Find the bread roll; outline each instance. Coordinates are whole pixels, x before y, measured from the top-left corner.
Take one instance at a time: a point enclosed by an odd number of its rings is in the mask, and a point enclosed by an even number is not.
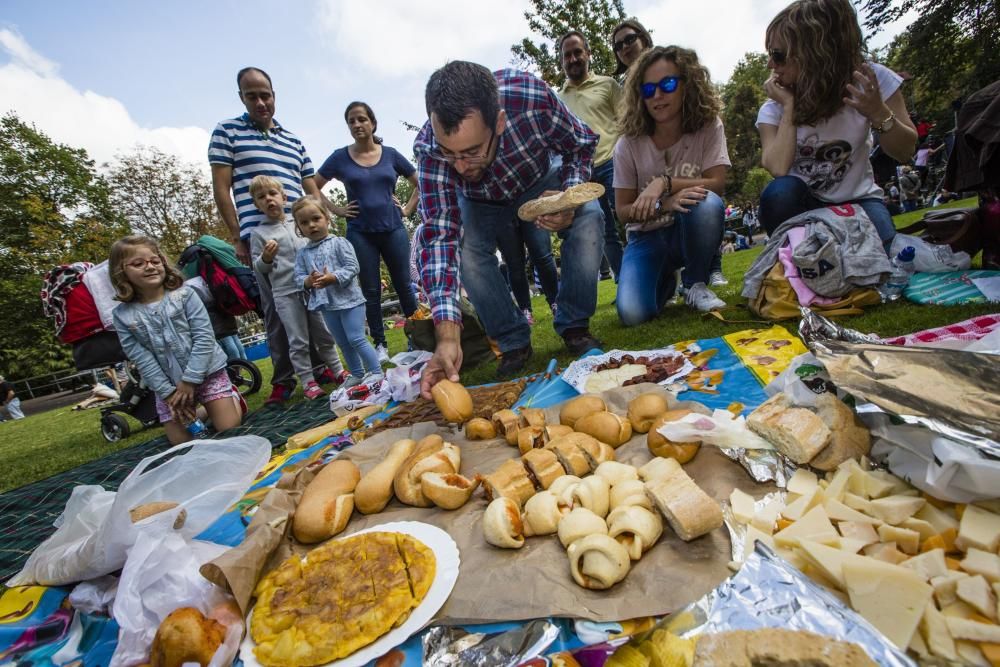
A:
[[[488,501],[501,497],[506,497],[512,499],[520,508],[535,492],[535,488],[522,462],[516,459],[506,461],[492,473],[481,477],[485,495]]]
[[[391,498],[393,493],[393,481],[396,474],[403,463],[413,452],[417,445],[416,441],[409,439],[403,439],[393,443],[384,459],[361,478],[354,492],[354,502],[357,509],[364,514],[371,514],[380,512],[384,508]]]
[[[518,432],[518,448],[522,455],[527,452],[533,449],[544,447],[545,443],[544,427],[538,426],[522,426]]]
[[[568,441],[574,443],[581,450],[588,462],[591,471],[594,471],[600,464],[606,460],[614,458],[614,448],[584,433],[575,433],[565,437]]]
[[[513,410],[507,409],[503,409],[493,414],[492,419],[497,435],[505,438],[508,444],[513,445],[517,445],[517,436],[520,418]]]
[[[660,479],[681,468],[680,464],[676,459],[670,458],[665,458],[655,457],[638,469],[639,477],[644,481],[650,481]]]
[[[192,607],[184,607],[171,612],[161,623],[154,637],[150,650],[150,667],[180,667],[186,663],[196,663],[207,667],[215,653],[225,640],[226,628],[214,619],[206,618],[199,610]]]
[[[666,520],[681,539],[689,541],[723,526],[723,515],[719,503],[705,493],[687,474],[683,469],[677,469],[664,477],[645,483],[647,494]]]
[[[574,427],[576,421],[582,417],[595,412],[607,411],[607,407],[605,401],[599,396],[585,394],[572,399],[563,404],[559,416],[561,424]]]
[[[559,539],[563,546],[567,548],[576,541],[588,535],[595,534],[607,534],[607,525],[605,520],[586,508],[578,507],[566,514],[560,519],[557,531]]]
[[[545,411],[538,408],[521,408],[519,416],[520,418],[519,426],[522,428],[529,427],[536,427],[543,429],[546,424]]]
[[[452,510],[459,508],[467,502],[474,491],[479,485],[480,479],[471,480],[457,473],[426,472],[420,478],[422,494],[437,506],[443,509]]]
[[[570,434],[574,432],[572,427],[560,424],[549,424],[545,426],[545,433],[547,441],[556,439]]]
[[[856,416],[853,411],[832,393],[819,394],[816,399],[817,415],[831,432],[830,443],[809,461],[810,466],[823,471],[833,471],[841,463],[849,459],[857,460],[870,453],[871,439],[869,430]]]
[[[354,498],[353,493],[360,479],[360,471],[357,465],[350,461],[342,459],[336,459],[325,466],[308,485],[302,495],[294,514],[292,527],[294,536],[299,542],[307,544],[323,541],[339,533],[346,527],[354,506]]]
[[[681,464],[689,462],[697,453],[700,447],[700,442],[673,442],[657,431],[665,423],[678,420],[691,413],[689,409],[676,409],[667,411],[655,420],[647,436],[647,446],[650,452],[659,457],[676,459]]]
[[[632,427],[628,420],[612,412],[604,411],[589,414],[577,420],[574,425],[575,430],[589,435],[616,448],[628,441],[632,435]]]
[[[563,515],[570,511],[570,506],[564,501],[548,491],[543,491],[536,494],[526,502],[522,518],[525,536],[548,535],[555,533],[559,522]]]
[[[491,421],[476,416],[465,423],[465,433],[466,439],[474,441],[492,439],[498,436],[495,426]]]
[[[132,523],[137,523],[151,516],[176,508],[179,504],[175,502],[155,501],[137,506],[129,510],[130,519]],[[182,528],[186,520],[186,510],[182,509],[178,514],[173,524],[175,530]]]
[[[752,431],[772,444],[781,453],[796,463],[805,464],[815,457],[830,441],[831,434],[829,429],[816,414],[805,408],[792,407],[790,399],[782,392],[773,396],[751,413],[747,420],[747,425]]]
[[[649,509],[635,505],[617,507],[607,516],[608,535],[620,543],[628,553],[631,560],[639,560],[644,552],[654,545],[662,533],[663,525],[659,515]]]
[[[585,588],[595,590],[605,590],[624,579],[628,573],[631,563],[629,555],[623,546],[607,535],[597,533],[588,535],[571,543],[567,550],[574,582]]]
[[[609,496],[610,508],[612,511],[617,508],[628,506],[639,506],[653,511],[653,506],[645,491],[645,487],[642,481],[637,480],[626,480],[612,486]]]
[[[523,454],[521,458],[536,488],[543,489],[548,489],[554,480],[566,474],[553,451],[545,449],[533,449]]]
[[[445,444],[440,436],[434,434],[421,439],[417,444],[413,451],[404,461],[398,469],[393,479],[393,489],[397,498],[402,502],[409,505],[419,507],[430,507],[434,504],[423,495],[420,480],[420,474],[424,472],[458,472],[452,468],[442,469],[442,458],[438,457],[424,465],[420,463],[442,451]]]
[[[519,509],[517,503],[509,498],[497,497],[487,506],[482,519],[485,540],[490,544],[502,548],[520,548],[524,543],[524,529]]]
[[[592,458],[591,464],[594,470],[603,462],[615,460],[615,449],[606,443],[597,441],[598,446],[597,450],[597,454],[592,456],[586,449],[584,453],[588,455],[588,458]]]
[[[608,515],[610,500],[610,487],[607,481],[602,477],[591,475],[581,480],[579,484],[572,487],[571,498],[573,507],[584,507],[602,518]]]
[[[669,409],[669,405],[665,397],[655,392],[648,392],[640,395],[630,401],[628,405],[627,416],[632,426],[633,431],[637,433],[647,433],[657,418]]]
[[[638,480],[638,471],[634,466],[614,461],[609,461],[601,463],[594,471],[594,474],[604,478],[611,487],[623,481],[630,480]]]
[[[546,448],[552,450],[556,455],[567,474],[582,476],[591,472],[591,466],[588,459],[578,445],[567,437],[552,441],[546,445]]]
[[[434,385],[431,391],[435,404],[446,420],[455,423],[463,423],[473,416],[473,406],[472,399],[465,387],[460,384],[446,379],[442,379]]]

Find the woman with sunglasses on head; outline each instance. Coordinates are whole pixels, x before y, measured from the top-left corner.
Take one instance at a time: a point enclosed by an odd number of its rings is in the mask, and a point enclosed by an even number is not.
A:
[[[860,25],[850,0],[797,0],[780,12],[767,27],[766,42],[772,74],[763,86],[769,98],[760,109],[757,122],[763,148],[762,165],[776,178],[762,192],[758,219],[769,235],[784,221],[806,211],[836,204],[857,204],[866,212],[887,248],[895,234],[892,218],[883,201],[883,193],[874,180],[869,156],[872,146],[871,129],[879,133],[882,149],[897,161],[906,162],[912,157],[917,133],[910,120],[900,88],[902,78],[887,68],[865,60]]]
[[[718,115],[721,106],[708,72],[693,50],[671,46],[647,49],[630,69],[624,88],[619,138],[614,155],[614,186],[618,215],[627,226],[628,238],[617,295],[617,310],[622,323],[628,326],[648,321],[657,315],[675,291],[675,270],[683,267],[682,281],[686,288],[685,303],[703,313],[726,306],[707,286],[712,258],[720,248],[724,227],[724,206],[721,196],[730,162],[722,123]]]
[[[620,82],[624,82],[625,74],[631,64],[636,61],[641,53],[652,46],[652,41],[648,32],[639,21],[633,18],[629,18],[618,24],[611,33],[611,46],[617,62],[617,67],[613,75]]]
[[[404,315],[409,317],[418,307],[409,275],[410,241],[401,217],[412,215],[417,205],[418,193],[415,167],[395,149],[382,144],[382,139],[376,135],[377,121],[370,105],[355,100],[346,107],[344,117],[354,139],[352,144],[334,151],[316,173],[316,185],[321,189],[332,179],[340,180],[345,186],[348,203],[345,207],[333,207],[333,214],[348,220],[346,237],[353,247],[360,264],[359,282],[366,301],[366,319],[380,362],[389,359],[382,317],[380,259],[384,261]],[[402,207],[394,196],[397,180],[401,175],[414,185],[412,195]]]

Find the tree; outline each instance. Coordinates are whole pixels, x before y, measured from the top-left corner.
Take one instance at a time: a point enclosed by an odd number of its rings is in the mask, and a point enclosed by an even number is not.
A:
[[[216,210],[211,185],[205,173],[194,165],[184,164],[175,156],[164,153],[155,148],[139,146],[129,153],[117,155],[110,167],[109,176],[112,203],[119,212],[124,215],[133,231],[157,239],[167,256],[176,257],[200,236],[206,234],[227,238],[228,232]]]
[[[723,108],[722,116],[732,168],[728,171],[726,189],[731,197],[744,192],[744,185],[749,172],[761,164],[761,146],[758,132],[755,125],[758,111],[766,99],[762,85],[769,75],[766,54],[747,52],[737,65],[730,79],[721,89]],[[755,203],[755,199],[745,203]]]
[[[51,322],[43,316],[39,295],[43,274],[55,265],[79,261],[99,262],[106,258],[112,242],[127,233],[127,225],[111,206],[107,181],[99,175],[85,151],[57,143],[10,112],[0,120],[0,331],[5,332],[0,342],[0,373],[15,378],[40,374],[69,367],[70,349],[56,340]]]
[[[600,74],[611,74],[616,70],[617,62],[610,46],[611,32],[618,23],[626,18],[622,0],[531,0],[533,9],[524,13],[533,35],[540,35],[543,39],[537,44],[530,35],[511,47],[517,64],[535,73],[554,87],[561,86],[565,78],[561,65],[561,56],[556,51],[558,40],[568,31],[577,30],[586,36],[591,52],[591,70]]]
[[[747,173],[740,191],[743,201],[743,208],[746,209],[755,207],[765,187],[773,180],[771,174],[763,168],[758,166],[750,169]]]

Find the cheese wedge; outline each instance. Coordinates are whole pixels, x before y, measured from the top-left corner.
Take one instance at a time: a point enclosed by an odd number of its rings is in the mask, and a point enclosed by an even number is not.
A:
[[[920,658],[927,659],[931,657],[929,650],[919,630],[912,635],[910,644],[908,647],[908,651],[915,654]]]
[[[776,549],[775,550],[778,555],[797,569],[802,570],[808,565],[808,561],[799,549],[786,549],[776,545]]]
[[[964,665],[972,667],[993,667],[983,654],[978,644],[968,641],[956,641],[956,649],[959,655],[959,661]]]
[[[939,576],[932,578],[930,582],[934,590],[935,598],[939,607],[944,609],[958,601],[956,591],[958,581],[969,576],[968,574],[949,570],[946,575]]]
[[[949,572],[945,562],[944,550],[940,549],[936,549],[913,557],[901,563],[902,566],[915,571],[921,574],[925,580],[930,581],[935,577],[946,576]]]
[[[844,495],[847,491],[851,473],[850,468],[841,466],[835,472],[824,489],[826,498],[838,501],[842,501]]]
[[[877,525],[883,523],[878,519],[867,515],[861,512],[851,508],[839,501],[828,497],[824,503],[824,508],[831,519],[838,521],[849,521],[873,524]]]
[[[849,459],[845,466],[848,470],[850,475],[846,491],[856,496],[861,497],[867,501],[869,498],[866,489],[867,472],[855,461]]]
[[[952,616],[945,616],[950,633],[955,640],[966,640],[978,642],[1000,643],[1000,626]]]
[[[863,540],[859,540],[841,537],[838,546],[839,549],[848,553],[855,554],[861,550],[866,544]]]
[[[997,600],[990,585],[982,575],[976,575],[959,580],[956,587],[956,594],[959,599],[975,609],[984,616],[993,621],[997,621]],[[988,639],[983,639],[979,641],[993,641]]]
[[[920,541],[919,534],[915,531],[905,529],[885,524],[878,527],[878,533],[883,542],[888,542],[895,541],[899,550],[906,554],[913,555],[918,553]]]
[[[897,525],[913,515],[927,503],[923,498],[898,495],[894,495],[870,501],[870,514],[892,525]]]
[[[810,493],[799,497],[794,500],[781,510],[782,516],[793,521],[798,521],[803,516],[813,507],[817,505],[817,495],[824,493],[817,488]]]
[[[803,496],[810,495],[816,491],[818,487],[818,479],[816,474],[804,468],[798,468],[787,482],[786,487],[787,491],[791,493],[795,493]]]
[[[842,502],[847,506],[869,516],[873,515],[871,508],[871,502],[863,497],[848,492],[843,495]]]
[[[862,547],[880,542],[879,537],[875,529],[871,524],[867,523],[848,521],[840,521],[837,525],[838,530],[844,538],[863,542]]]
[[[785,506],[783,502],[778,500],[773,500],[766,505],[754,514],[751,521],[751,525],[769,535],[773,533],[775,524],[779,515]]]
[[[962,515],[956,545],[962,549],[976,548],[986,551],[996,553],[1000,538],[1000,515],[998,515],[973,505],[968,505]]]
[[[757,529],[751,525],[747,527],[747,532],[744,545],[743,560],[745,561],[753,551],[755,543],[759,541],[771,548],[772,550],[776,548],[775,542],[772,536]]]
[[[908,646],[927,605],[932,600],[933,588],[922,580],[920,575],[908,569],[884,563],[874,562],[860,563],[849,559],[842,562],[842,570],[851,606],[883,633],[899,648],[904,649]]]
[[[876,470],[867,471],[864,481],[866,494],[872,499],[877,499],[911,488],[905,482],[888,473]]]
[[[817,568],[832,582],[841,590],[846,590],[846,584],[842,568],[844,563],[848,561],[862,565],[870,560],[865,557],[850,553],[808,540],[799,540],[799,548],[810,563]]]
[[[957,530],[959,526],[959,521],[950,512],[936,507],[930,503],[926,503],[914,516],[914,518],[927,522],[933,527],[936,533],[942,533],[949,529],[953,529]]]
[[[789,547],[798,545],[801,539],[809,540],[823,544],[836,544],[840,536],[834,528],[822,506],[817,506],[809,511],[799,520],[774,535],[775,543],[780,546]]]
[[[961,566],[963,570],[973,575],[981,575],[993,584],[1000,582],[1000,556],[974,548],[970,548],[967,552],[966,556],[961,562]]]
[[[897,565],[907,560],[910,557],[898,550],[895,542],[889,542],[870,545],[864,549],[864,554],[876,560],[891,564]]]
[[[748,524],[752,521],[755,511],[754,505],[755,501],[753,497],[737,488],[734,488],[730,496],[730,503],[734,516],[739,523]]]
[[[955,643],[948,629],[947,622],[944,616],[935,606],[932,601],[925,606],[924,614],[920,622],[920,631],[931,654],[935,656],[951,660],[958,660]]]

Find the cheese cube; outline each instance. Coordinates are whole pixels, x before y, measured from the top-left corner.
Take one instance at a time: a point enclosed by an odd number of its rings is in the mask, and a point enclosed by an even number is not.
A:
[[[997,600],[990,585],[982,575],[975,575],[958,581],[956,591],[958,598],[971,606],[984,616],[993,621],[997,621]]]
[[[914,555],[918,553],[920,539],[919,534],[915,531],[884,524],[878,527],[878,533],[883,542],[888,542],[895,541],[899,549],[904,553]]]
[[[810,495],[816,491],[818,486],[818,478],[814,473],[804,468],[798,468],[787,482],[786,486],[787,492],[799,494],[800,496]]]
[[[944,510],[940,509],[927,502],[914,516],[914,518],[927,522],[933,527],[936,533],[942,533],[951,528],[957,530],[959,526],[958,520],[950,513]]]
[[[962,549],[976,548],[995,553],[1000,542],[1000,515],[989,512],[973,505],[968,505],[962,515],[956,545]]]
[[[932,525],[928,522],[912,517],[900,523],[900,527],[915,531],[919,534],[919,538],[921,542],[937,534]]]
[[[847,490],[850,479],[850,469],[845,467],[839,467],[829,480],[828,484],[825,488],[825,494],[827,499],[833,499],[838,501],[842,500],[844,494]]]
[[[877,628],[899,648],[904,649],[908,646],[927,605],[932,598],[933,590],[918,574],[908,569],[880,562],[846,560],[841,566],[852,607]]]
[[[932,655],[951,660],[957,660],[958,658],[954,641],[948,629],[947,622],[944,616],[935,606],[932,602],[928,602],[919,626],[927,647]]]
[[[965,558],[961,561],[961,566],[964,571],[974,575],[981,575],[992,583],[1000,582],[1000,557],[995,554],[974,548],[970,548],[967,553]]]
[[[784,508],[784,502],[777,500],[773,500],[766,505],[754,514],[751,523],[757,529],[769,535],[773,533],[775,523],[779,514]]]
[[[949,571],[945,563],[944,550],[937,549],[913,557],[900,564],[921,574],[925,580],[929,581],[936,577],[946,576]]]
[[[755,510],[754,503],[755,501],[753,497],[737,488],[734,488],[730,496],[730,503],[734,516],[739,523],[748,524],[752,521]]]
[[[771,535],[761,531],[751,525],[747,529],[745,540],[743,558],[744,562],[754,550],[754,545],[758,540],[769,547],[773,550],[776,546],[774,540]]]
[[[983,623],[968,619],[959,618],[951,616],[946,616],[946,622],[953,638],[960,640],[967,640],[977,642],[1000,643],[1000,626],[992,624]]]
[[[870,509],[872,515],[892,525],[897,525],[914,515],[926,502],[923,498],[918,498],[907,496],[895,495],[870,501]]]
[[[886,543],[881,543],[870,545],[863,550],[864,554],[876,560],[891,564],[896,565],[908,560],[908,556],[897,549],[895,541]]]
[[[836,544],[839,536],[822,507],[818,506],[809,511],[799,520],[774,535],[776,544],[787,548],[798,545],[801,538],[824,544]]]
[[[803,517],[810,509],[816,505],[817,495],[824,493],[817,488],[811,493],[800,496],[793,501],[781,510],[781,515],[786,518],[793,521],[797,521]]]
[[[872,544],[878,543],[880,541],[875,529],[871,524],[867,523],[848,521],[840,521],[837,525],[839,531],[844,538],[863,542],[862,547]]]
[[[956,590],[958,581],[970,576],[963,572],[949,571],[948,574],[932,578],[930,582],[935,592],[935,599],[942,610],[950,605],[954,604],[958,601]]]
[[[862,523],[881,524],[880,520],[869,516],[849,507],[836,499],[831,498],[827,498],[824,504],[824,508],[831,519],[838,521],[850,521]]]

